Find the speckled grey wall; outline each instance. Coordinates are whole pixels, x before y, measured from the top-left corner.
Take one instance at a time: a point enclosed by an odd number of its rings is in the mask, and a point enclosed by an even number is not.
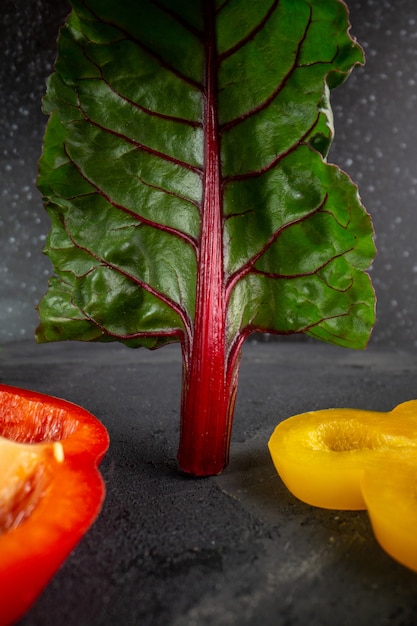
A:
[[[358,185],[364,203],[373,218],[378,254],[373,266],[372,275],[378,299],[377,313],[378,320],[371,341],[391,345],[417,347],[417,244],[415,235],[417,222],[417,3],[413,0],[348,0],[353,33],[364,48],[367,61],[365,67],[356,69],[345,84],[333,93],[332,103],[335,118],[336,134],[330,159],[347,171]]]
[[[49,261],[41,252],[49,226],[49,220],[43,208],[40,195],[36,188],[37,162],[39,158],[46,117],[41,112],[41,99],[45,89],[45,79],[51,72],[55,54],[55,43],[59,26],[69,11],[68,2],[61,0],[2,0],[0,18],[0,342],[33,337],[38,318],[34,307],[47,288],[47,280],[52,268]]]
[[[366,68],[357,68],[346,83],[333,93],[332,99],[337,135],[329,158],[348,172],[359,186],[362,198],[374,221],[378,256],[371,271],[378,298],[378,319],[371,342],[402,347],[414,345],[417,349],[417,312],[415,293],[417,282],[417,246],[415,241],[417,192],[417,39],[417,3],[413,0],[348,0],[353,33],[364,47],[367,58]],[[36,303],[46,290],[51,267],[41,251],[49,226],[35,182],[45,120],[40,107],[46,77],[51,72],[58,29],[69,9],[67,2],[62,0],[3,0],[0,22],[0,342],[32,337],[37,324]]]

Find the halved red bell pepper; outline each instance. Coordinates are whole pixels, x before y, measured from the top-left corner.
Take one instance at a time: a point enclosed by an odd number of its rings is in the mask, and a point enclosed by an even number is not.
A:
[[[97,467],[108,448],[109,438],[106,428],[89,412],[69,402],[42,394],[0,384],[0,626],[11,625],[26,612],[91,525],[100,511],[105,493],[105,486]]]

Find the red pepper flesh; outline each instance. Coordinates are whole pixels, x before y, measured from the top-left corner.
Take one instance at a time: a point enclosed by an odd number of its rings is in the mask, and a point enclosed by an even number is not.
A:
[[[89,412],[67,401],[42,394],[0,384],[0,436],[21,445],[16,445],[16,454],[30,461],[13,478],[18,486],[14,491],[8,484],[0,486],[0,626],[11,625],[29,609],[65,559],[81,539],[98,515],[104,499],[105,487],[98,466],[108,448],[109,438],[106,428]],[[4,445],[3,449],[13,458],[13,446]],[[9,502],[3,493],[11,494]],[[31,449],[35,460],[31,461]]]

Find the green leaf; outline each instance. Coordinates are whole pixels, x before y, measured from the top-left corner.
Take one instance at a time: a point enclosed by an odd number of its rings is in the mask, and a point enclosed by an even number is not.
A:
[[[230,384],[236,373],[236,361],[244,337],[256,331],[280,334],[303,333],[345,346],[365,347],[374,322],[374,293],[366,271],[375,254],[371,222],[360,201],[357,189],[348,176],[325,160],[334,134],[329,91],[344,81],[354,65],[364,62],[361,47],[349,36],[346,6],[339,0],[177,0],[72,0],[73,10],[60,34],[55,72],[49,80],[44,106],[50,117],[45,136],[38,183],[53,224],[45,250],[53,262],[56,274],[40,306],[41,323],[37,335],[39,341],[73,339],[106,341],[119,340],[130,346],[157,347],[172,340],[182,341],[187,389],[193,386],[187,376],[213,377],[214,370]],[[212,373],[199,371],[198,359],[208,362],[213,354]]]

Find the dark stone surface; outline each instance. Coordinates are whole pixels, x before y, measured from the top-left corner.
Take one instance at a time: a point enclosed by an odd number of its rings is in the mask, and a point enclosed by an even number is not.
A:
[[[374,347],[364,352],[352,352],[317,343],[251,343],[245,344],[233,435],[231,463],[221,476],[195,480],[178,473],[175,458],[178,441],[181,362],[178,346],[169,346],[157,352],[135,351],[116,345],[57,344],[37,346],[28,341],[7,344],[0,354],[0,381],[63,397],[84,406],[105,423],[111,436],[111,447],[101,467],[107,486],[107,498],[99,518],[19,626],[46,626],[63,623],[67,626],[292,626],[385,626],[414,626],[417,612],[417,576],[391,559],[376,543],[366,512],[345,512],[316,509],[297,501],[285,488],[274,470],[267,448],[267,441],[277,423],[290,415],[312,409],[345,406],[384,410],[415,397],[417,364],[413,354]]]

